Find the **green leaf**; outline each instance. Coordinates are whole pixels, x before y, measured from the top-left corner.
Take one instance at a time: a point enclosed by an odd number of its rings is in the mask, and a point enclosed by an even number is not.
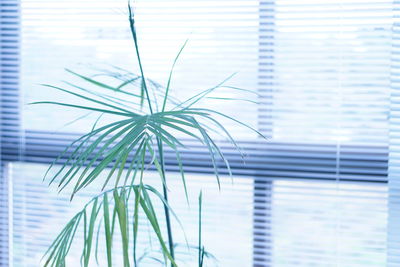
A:
[[[235,101],[242,101],[251,103],[255,104],[259,104],[258,102],[253,100],[247,99],[236,98],[220,97],[209,97],[211,96],[205,98],[210,99],[218,100]]]
[[[241,91],[253,94],[260,97],[263,96],[257,92],[253,90],[250,90],[242,88],[231,86],[223,85],[219,86],[222,88],[226,88],[234,90]]]
[[[149,126],[148,129],[154,133],[155,133],[156,137],[161,139],[162,140],[171,147],[174,148],[178,147],[176,146],[178,145],[182,147],[185,147],[179,140],[170,133],[162,128],[162,127],[155,123],[153,123],[149,122]]]
[[[105,100],[113,103],[117,105],[121,105],[121,107],[126,107],[124,108],[132,109],[132,105],[135,105],[140,106],[136,103],[129,100],[124,99],[126,98],[116,97],[102,93],[98,93],[92,90],[87,89],[71,83],[66,81],[64,81],[64,83],[75,88],[79,90],[90,94],[101,98]],[[132,95],[138,97],[140,96],[138,95]]]
[[[122,116],[129,117],[133,117],[138,116],[137,114],[133,113],[119,112],[111,110],[104,109],[91,107],[78,105],[71,104],[59,102],[49,101],[40,101],[36,102],[29,103],[29,104],[33,105],[38,104],[50,104],[54,105],[70,107],[79,109],[88,110],[96,112],[108,113],[109,114]]]
[[[141,195],[138,188],[134,188],[135,198],[134,210],[133,221],[133,252],[134,266],[137,266],[137,239],[138,235],[139,217],[139,204],[141,196]]]
[[[219,176],[219,171],[216,163],[216,159],[214,153],[214,148],[212,144],[210,143],[208,134],[206,132],[194,118],[193,121],[202,135],[203,136],[203,140],[207,147],[210,155],[214,171],[214,174],[216,177],[218,185],[218,188],[221,189],[220,181]]]
[[[47,170],[44,176],[44,180],[50,170],[68,151],[71,148],[77,143],[81,141],[80,145],[76,148],[68,158],[67,160],[53,177],[54,178],[50,181],[50,185],[52,183],[68,164],[73,160],[80,150],[90,139],[90,138],[103,131],[111,127],[118,125],[122,125],[128,123],[132,121],[132,119],[128,119],[128,120],[111,123],[107,125],[95,130],[94,128],[96,127],[96,123],[94,125],[92,131],[87,134],[84,135],[79,138],[66,147],[64,151],[53,161]],[[98,119],[100,119],[100,115]],[[95,121],[97,122],[98,120]],[[119,127],[115,128],[116,129]]]
[[[131,111],[114,105],[89,97],[76,93],[72,92],[72,91],[55,86],[44,84],[41,85],[43,86],[53,88],[60,91],[73,95],[91,102],[105,106],[111,108],[115,110],[118,110],[125,113],[132,114],[132,116],[139,116],[139,114],[137,114]],[[121,103],[116,103],[119,104]]]
[[[103,205],[104,221],[105,233],[106,243],[107,259],[108,267],[112,267],[112,237],[110,225],[109,205],[107,193],[105,193],[103,199]]]
[[[170,85],[174,68],[178,60],[180,55],[185,47],[188,41],[188,38],[184,43],[180,50],[179,51],[173,63],[170,71],[168,80],[165,92],[165,94],[163,102],[162,111],[164,111],[166,106],[167,101],[169,94]]]
[[[99,136],[95,141],[86,148],[82,152],[78,153],[85,143],[89,141],[89,140],[93,135],[88,136],[76,149],[60,169],[54,176],[50,183],[52,183],[69,163],[73,161],[72,165],[67,172],[59,182],[59,187],[65,184],[61,189],[67,185],[72,178],[79,170],[81,166],[85,163],[87,159],[95,149],[102,141],[106,136],[112,133],[121,127],[132,121],[133,120],[128,120],[128,122],[119,123],[109,129],[104,133]],[[77,169],[73,174],[72,172],[76,167]],[[70,177],[67,181],[65,180]],[[77,157],[74,156],[77,155]],[[99,132],[101,131],[96,131]]]
[[[251,130],[256,133],[260,136],[265,139],[268,139],[263,134],[247,124],[244,123],[232,117],[217,111],[209,109],[203,108],[193,108],[190,110],[198,111],[202,112],[200,111],[206,112],[213,113],[226,118],[233,121],[242,126]]]
[[[122,240],[123,256],[124,265],[125,267],[129,267],[130,266],[129,255],[129,238],[128,227],[127,218],[128,220],[127,211],[127,207],[125,204],[126,202],[125,197],[125,193],[124,189],[121,189],[121,192],[119,196],[118,191],[119,190],[114,190],[113,192],[115,203],[115,208],[117,212],[121,235]]]
[[[139,80],[137,79],[141,79],[141,77],[139,76],[136,77],[131,79],[129,79],[125,81],[116,88],[117,91],[120,91],[120,89],[129,84],[134,83],[132,82]]]
[[[125,180],[126,181],[127,181],[133,169],[135,168],[135,170],[132,176],[131,185],[133,185],[139,166],[138,162],[140,161],[139,155],[141,155],[143,151],[143,149],[147,149],[144,147],[144,143],[145,145],[147,139],[145,138],[143,138],[143,139],[136,150],[136,151],[132,158],[131,163],[126,173]],[[143,165],[142,168],[144,167]],[[125,183],[126,185],[126,182]]]
[[[188,190],[187,187],[185,175],[182,162],[179,151],[176,148],[175,152],[176,154],[176,158],[178,163],[179,169],[181,176],[182,181],[184,188],[185,195],[187,203],[189,204]]]
[[[97,205],[98,199],[96,198],[92,207],[92,211],[90,216],[90,220],[88,228],[87,236],[85,238],[85,247],[84,266],[87,267],[89,264],[90,256],[92,243],[93,237],[94,225],[96,220],[97,210]]]
[[[238,152],[240,152],[242,159],[244,159],[244,155],[242,150],[234,139],[229,132],[222,124],[212,117],[210,116],[206,116],[204,117],[210,120],[225,133],[228,139],[235,147]]]
[[[128,146],[133,141],[143,132],[143,120],[146,118],[142,118],[131,125],[129,125],[108,140],[96,154],[93,159],[89,162],[87,166],[78,179],[74,188],[73,193],[74,194],[84,187],[91,183],[116,157],[118,155],[122,152],[124,148]],[[110,149],[104,159],[87,175],[86,174],[107,147],[111,145],[114,141],[125,133],[127,133],[121,141],[120,141]]]
[[[147,203],[149,203],[149,200],[144,200],[142,197],[139,202],[143,210],[153,229],[158,239],[163,251],[163,253],[170,261],[173,266],[177,267],[177,265],[172,257],[165,244],[165,242],[162,236],[160,226],[159,228],[158,220],[154,211],[147,206]]]
[[[161,202],[165,205],[174,217],[175,219],[178,223],[182,229],[183,231],[183,225],[179,219],[179,218],[167,201],[160,192],[150,185],[145,185],[142,187],[146,189],[146,190],[151,192],[156,195]],[[146,192],[145,192],[146,194],[148,193]],[[149,198],[150,200],[150,197]]]
[[[154,162],[154,164],[159,174],[161,179],[164,186],[167,187],[164,171],[162,166],[158,160],[154,150],[149,143],[148,145],[147,143],[147,148],[150,153],[150,154],[152,157],[152,162]]]
[[[107,131],[105,134],[103,134],[97,138],[80,157],[60,181],[60,186],[64,184],[60,190],[61,190],[67,186],[77,173],[97,146],[98,146],[105,137],[112,132],[121,127],[117,126]],[[75,187],[73,191],[73,194],[83,187],[81,181],[85,176],[91,167],[102,154],[104,150],[108,148],[114,141],[130,129],[135,123],[131,124],[123,128],[116,134],[111,137],[107,141],[93,157],[93,158],[87,165],[85,169],[77,180]],[[77,168],[74,173],[71,174],[71,172],[76,166]],[[89,173],[93,176],[96,169]],[[87,178],[83,181],[87,183]],[[109,155],[112,154],[109,150]],[[96,167],[97,169],[100,164]],[[104,165],[104,161],[102,165]]]
[[[90,83],[99,87],[101,87],[115,91],[118,90],[114,87],[95,80],[86,76],[79,74],[69,69],[64,69],[68,72]]]
[[[237,73],[233,73],[217,85],[211,88],[205,90],[189,98],[178,105],[173,109],[176,109],[181,107],[188,108],[189,108],[201,100],[209,94],[211,93],[222,86],[223,85],[228,81],[234,77]],[[184,105],[187,104],[186,106]]]
[[[159,123],[170,128],[180,131],[182,133],[192,137],[201,142],[202,141],[200,137],[193,133],[181,127],[176,125],[177,124],[169,123],[172,122],[179,123],[187,126],[188,122],[186,125],[183,121],[171,119],[163,117],[164,118],[156,121],[159,122]],[[182,143],[176,138],[174,138],[178,143]],[[190,127],[195,128],[197,128],[193,125],[190,125]],[[170,122],[168,122],[169,120]],[[182,144],[181,146],[183,146]]]
[[[101,227],[103,222],[101,220],[99,224],[98,223],[96,238],[95,256],[96,262],[98,266],[99,264],[98,256],[99,244],[100,233]]]

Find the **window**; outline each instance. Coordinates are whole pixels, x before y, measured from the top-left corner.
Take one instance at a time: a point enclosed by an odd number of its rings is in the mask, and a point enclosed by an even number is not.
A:
[[[246,165],[232,149],[220,140],[235,174],[233,187],[228,180],[220,196],[205,152],[195,144],[182,157],[191,175],[195,192],[202,187],[207,188],[216,204],[209,204],[207,221],[209,239],[205,246],[218,257],[220,266],[283,266],[381,266],[393,262],[391,254],[396,239],[387,235],[393,232],[391,223],[397,207],[395,175],[387,172],[396,169],[396,158],[391,151],[396,148],[395,103],[393,92],[396,87],[396,29],[393,17],[393,1],[333,0],[258,0],[178,1],[142,0],[135,2],[138,33],[146,74],[156,82],[165,83],[172,61],[187,37],[189,41],[178,63],[173,80],[174,93],[180,98],[185,98],[202,89],[210,88],[235,73],[228,85],[254,90],[256,94],[237,92],[224,88],[216,97],[243,97],[259,104],[209,99],[203,105],[222,110],[252,125],[270,138],[266,143],[250,132],[232,125],[227,126],[246,152]],[[71,204],[62,196],[55,196],[41,181],[44,168],[69,142],[88,129],[95,115],[46,106],[30,106],[25,104],[36,100],[57,99],[77,101],[38,85],[42,83],[58,84],[67,77],[64,67],[90,74],[117,67],[135,70],[136,64],[126,18],[126,1],[89,0],[79,1],[23,0],[3,0],[0,6],[1,115],[1,144],[3,169],[1,219],[1,262],[22,266],[33,266],[52,239],[45,235],[47,225],[57,228],[68,219],[57,215],[73,211],[78,202]],[[185,213],[183,204],[176,203],[190,232],[194,214]],[[178,168],[168,160],[168,169],[172,178]],[[84,118],[72,124],[65,125],[79,116]],[[43,221],[48,216],[60,222]],[[222,213],[230,220],[218,218]]]

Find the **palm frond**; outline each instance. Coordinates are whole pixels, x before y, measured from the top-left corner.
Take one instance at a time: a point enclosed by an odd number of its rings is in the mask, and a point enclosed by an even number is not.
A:
[[[93,244],[98,242],[99,229],[96,237],[95,230],[103,224],[105,229],[104,236],[106,241],[107,259],[108,266],[112,266],[113,261],[112,252],[112,244],[114,236],[117,230],[121,234],[123,254],[124,267],[130,266],[131,257],[129,253],[130,249],[129,234],[130,229],[132,229],[136,240],[138,232],[137,230],[139,214],[139,208],[143,211],[152,228],[159,241],[163,253],[172,264],[176,266],[174,259],[171,256],[165,244],[160,225],[153,203],[150,193],[163,203],[167,203],[162,195],[155,188],[148,185],[141,184],[137,185],[118,187],[104,192],[95,197],[85,205],[83,209],[79,212],[71,219],[53,242],[45,254],[46,260],[43,266],[64,266],[66,257],[70,249],[76,234],[80,228],[83,230],[83,238],[82,261],[84,267],[89,266],[94,251]],[[131,222],[128,208],[130,201],[135,203],[134,215]],[[110,213],[111,209],[116,215],[116,223],[111,223]],[[135,196],[132,200],[128,198]],[[119,227],[115,228],[117,222]],[[133,192],[133,194],[128,194],[128,192]],[[169,205],[167,207],[173,211]]]
[[[213,93],[220,89],[260,96],[255,92],[226,84],[237,74],[232,74],[215,86],[201,91],[185,100],[181,101],[172,95],[172,79],[175,66],[188,41],[184,43],[174,60],[165,86],[145,77],[138,46],[133,8],[128,3],[129,23],[134,43],[134,48],[139,65],[140,75],[136,74],[114,65],[112,70],[103,70],[95,76],[86,75],[67,69],[65,70],[76,79],[82,81],[83,85],[67,81],[61,86],[43,85],[85,102],[85,104],[50,101],[39,101],[31,104],[47,104],[87,111],[115,118],[113,122],[100,126],[95,122],[92,130],[71,143],[50,166],[45,175],[50,175],[49,184],[57,183],[59,191],[71,186],[71,199],[79,192],[97,180],[102,179],[103,191],[111,184],[112,188],[96,196],[68,222],[46,253],[45,267],[65,266],[65,259],[71,248],[77,229],[82,229],[84,234],[84,243],[81,260],[83,266],[89,266],[93,254],[97,261],[101,228],[104,227],[104,236],[108,267],[113,266],[113,238],[117,231],[121,235],[124,267],[138,264],[144,257],[137,257],[136,253],[139,230],[139,212],[143,213],[158,241],[165,264],[176,266],[170,214],[183,227],[168,201],[168,183],[165,171],[164,149],[174,152],[186,198],[189,204],[188,191],[182,154],[186,147],[184,138],[194,140],[206,148],[215,177],[220,189],[220,169],[225,167],[232,178],[232,173],[229,162],[224,153],[212,136],[214,132],[222,136],[244,157],[242,150],[222,121],[227,119],[256,133],[261,137],[265,138],[258,130],[226,114],[210,109],[198,107],[203,99],[214,99],[220,101],[243,101],[253,104],[258,103],[251,99],[215,96]],[[199,267],[203,266],[205,257],[212,257],[205,250],[201,240],[202,193],[199,197],[199,241],[197,248]],[[163,189],[162,194],[145,182],[145,171],[153,167],[158,173]],[[168,235],[165,241],[159,217],[151,196],[155,197],[164,207]],[[133,214],[129,214],[129,206],[133,206]],[[133,255],[129,252],[132,245]],[[50,171],[57,166],[56,171]],[[156,257],[157,262],[163,262]]]

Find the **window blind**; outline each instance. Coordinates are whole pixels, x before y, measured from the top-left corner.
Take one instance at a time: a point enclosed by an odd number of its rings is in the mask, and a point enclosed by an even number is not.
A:
[[[247,155],[246,163],[249,168],[243,168],[242,161],[235,152],[224,146],[233,168],[239,174],[301,178],[336,179],[337,155],[339,151],[341,180],[386,181],[386,176],[390,58],[391,1],[378,1],[373,4],[360,1],[326,2],[322,5],[311,1],[300,2],[282,1],[215,1],[211,2],[177,1],[168,3],[164,1],[138,1],[136,11],[139,36],[148,77],[165,84],[172,60],[185,40],[189,38],[187,47],[178,63],[173,84],[178,97],[183,98],[219,83],[233,73],[238,72],[228,84],[259,92],[258,97],[223,91],[218,96],[241,97],[259,102],[259,105],[238,102],[206,101],[205,106],[219,109],[258,128],[271,139],[264,142],[248,131],[232,125],[227,127],[240,140]],[[78,101],[40,86],[41,83],[60,84],[60,80],[71,79],[64,71],[66,67],[92,74],[112,64],[131,69],[136,65],[126,21],[126,1],[92,1],[64,2],[24,0],[22,7],[21,83],[23,103],[46,99]],[[84,132],[94,119],[94,115],[68,126],[63,125],[83,114],[73,110],[64,111],[55,107],[23,105],[22,116],[26,142],[24,155],[27,160],[48,161],[71,140],[76,132]],[[190,154],[184,157],[189,166],[199,162]],[[325,15],[321,18],[310,16],[314,11]],[[347,18],[354,13],[355,18]]]
[[[184,98],[217,84],[233,73],[237,73],[228,84],[252,90],[259,96],[223,90],[215,97],[243,97],[259,103],[253,104],[207,100],[203,105],[221,110],[254,126],[268,136],[268,142],[259,139],[248,131],[228,124],[229,129],[239,141],[246,154],[245,165],[239,155],[223,141],[219,141],[231,164],[236,178],[246,184],[245,189],[236,191],[229,200],[236,198],[252,201],[252,240],[243,237],[244,254],[236,255],[250,266],[382,266],[391,258],[386,255],[394,243],[387,242],[387,203],[395,203],[388,191],[389,114],[391,109],[395,46],[392,40],[393,2],[388,0],[294,1],[289,0],[203,1],[145,1],[135,2],[139,40],[148,76],[164,85],[174,57],[188,37],[189,41],[178,63],[173,81],[176,97]],[[89,127],[93,115],[65,127],[65,123],[85,114],[46,106],[26,106],[28,102],[47,99],[69,101],[75,100],[40,87],[40,83],[60,84],[60,80],[70,79],[63,70],[67,67],[90,75],[115,65],[135,71],[135,61],[126,18],[126,1],[66,1],[22,0],[20,8],[14,1],[8,0],[9,6],[2,4],[2,31],[15,32],[12,37],[2,35],[2,159],[9,162],[18,160],[37,164],[48,163],[72,140]],[[213,174],[204,149],[187,139],[190,149],[181,155],[188,171],[194,173]],[[35,183],[35,190],[15,197],[15,206],[10,206],[15,225],[32,229],[39,224],[28,216],[47,216],[43,213],[23,215],[19,208],[29,203],[33,195],[41,197],[40,185]],[[24,179],[29,176],[24,169],[24,164],[13,166],[19,175],[9,175],[11,186],[24,192]],[[12,83],[3,83],[3,65],[9,60],[15,64],[7,68],[13,71]],[[12,237],[16,244],[30,248],[31,235]],[[172,173],[178,169],[167,150],[168,170]],[[4,40],[13,40],[12,55],[4,51]],[[222,201],[221,213],[231,214],[230,204]],[[249,234],[247,225],[235,234]],[[67,203],[54,201],[54,207],[63,207]],[[248,258],[248,244],[252,247],[252,260]],[[249,206],[240,211],[248,216]],[[216,185],[210,179],[204,186]],[[23,105],[17,104],[20,97]]]
[[[393,30],[393,40],[392,63],[393,67],[391,73],[391,102],[390,125],[390,151],[388,175],[389,199],[388,230],[388,261],[387,266],[397,266],[400,262],[399,252],[400,252],[400,229],[398,221],[400,208],[400,204],[399,163],[399,87],[399,62],[398,64],[399,57],[397,49],[398,47],[400,33],[399,28],[400,8],[399,10],[400,4],[398,1],[394,1],[393,14],[394,21]]]
[[[282,140],[283,144],[276,149],[282,153],[288,142],[302,144],[303,150],[296,159],[310,157],[309,165],[300,163],[305,181],[292,181],[258,182],[258,194],[260,198],[255,207],[259,222],[255,227],[255,265],[261,266],[383,266],[386,261],[386,216],[387,190],[386,185],[366,183],[360,181],[386,181],[388,150],[388,116],[390,109],[390,80],[392,41],[392,1],[294,1],[261,1],[261,18],[263,27],[260,36],[260,82],[263,86],[264,99],[260,114],[265,114],[259,122],[261,129],[269,133],[276,140]],[[328,174],[335,182],[310,181],[314,178],[320,179]],[[287,159],[286,166],[291,162],[289,169],[297,166]],[[358,233],[358,229],[363,229],[364,233]],[[351,180],[362,182],[352,184]]]
[[[255,244],[255,266],[381,266],[386,264],[386,244],[387,188],[385,184],[373,184],[365,181],[387,181],[388,137],[390,102],[390,80],[392,41],[392,1],[296,1],[280,0],[274,1],[261,1],[261,18],[263,27],[260,34],[260,82],[264,98],[260,110],[264,116],[259,122],[260,128],[270,134],[274,140],[283,142],[276,150],[282,153],[287,146],[294,147],[290,143],[302,144],[303,151],[296,155],[297,162],[290,161],[290,156],[285,157],[287,169],[295,168],[297,163],[301,166],[305,181],[289,181],[282,179],[272,182],[259,181],[257,189],[259,199],[256,205]],[[320,179],[329,175],[334,182],[324,182]],[[298,161],[309,157],[309,164]]]
[[[7,187],[7,182],[3,177],[3,155],[11,150],[18,150],[19,144],[19,101],[18,88],[19,78],[18,74],[19,68],[19,29],[19,2],[14,0],[6,0],[0,2],[0,96],[0,150],[1,154],[0,161],[0,250],[0,266],[7,266],[9,259],[9,245],[10,243],[9,234],[12,227],[9,223],[8,216],[11,211],[9,208],[9,203]]]

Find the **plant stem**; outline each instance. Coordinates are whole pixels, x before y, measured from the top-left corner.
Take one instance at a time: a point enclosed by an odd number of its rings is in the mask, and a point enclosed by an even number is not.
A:
[[[143,87],[146,94],[146,98],[148,103],[149,109],[151,114],[153,114],[153,111],[151,103],[151,99],[150,99],[148,90],[145,77],[144,74],[143,67],[141,61],[138,44],[137,40],[137,36],[136,31],[134,24],[134,14],[130,5],[129,0],[128,2],[129,20],[131,32],[134,42],[136,53],[140,70],[142,78]]]
[[[202,267],[202,238],[201,240],[202,232],[202,191],[200,191],[199,200],[199,208],[198,212],[199,214],[198,231],[198,266],[201,267]]]
[[[165,166],[163,149],[163,145],[162,140],[159,139],[161,138],[157,138],[157,143],[159,152],[161,169],[162,169],[163,180],[165,181],[162,186],[163,186],[163,193],[165,201],[164,206],[164,211],[165,215],[168,238],[168,240],[169,248],[171,257],[175,260],[174,251],[174,246],[172,230],[170,215],[169,209],[167,205],[165,203],[169,203],[168,198],[168,190],[166,184]],[[172,262],[170,266],[173,266]]]
[[[162,177],[161,177],[164,182],[162,186],[163,186],[163,193],[165,201],[164,205],[164,209],[167,229],[169,247],[171,258],[175,261],[174,251],[174,247],[170,214],[168,206],[168,190],[166,185],[165,164],[164,162],[163,145],[161,138],[157,138],[158,151],[162,170]],[[145,91],[150,113],[153,114],[153,108],[152,110],[151,100],[149,95],[147,86],[141,61],[138,44],[137,41],[137,37],[135,28],[134,23],[134,14],[130,5],[130,2],[128,1],[129,18],[131,33],[134,41],[136,53],[141,74],[143,83],[144,91]],[[166,92],[164,103],[168,96],[168,92]],[[174,267],[174,265],[171,261],[171,267]],[[165,102],[163,105],[163,111],[165,106]]]

